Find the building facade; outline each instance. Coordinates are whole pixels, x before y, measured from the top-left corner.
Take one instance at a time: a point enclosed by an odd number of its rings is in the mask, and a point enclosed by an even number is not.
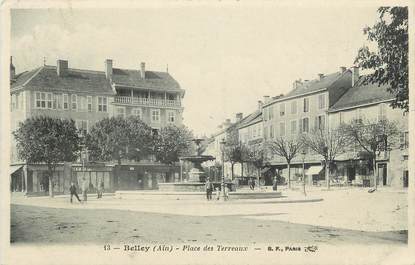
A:
[[[21,122],[31,117],[44,116],[74,120],[77,128],[88,132],[95,123],[107,117],[118,116],[126,117],[131,115],[138,116],[155,131],[169,124],[181,125],[183,108],[181,103],[184,93],[177,81],[167,72],[147,71],[143,62],[138,69],[129,69],[113,68],[113,60],[107,59],[104,64],[104,71],[97,71],[68,68],[68,61],[58,59],[56,67],[45,65],[36,69],[16,75],[15,68],[11,61],[10,69],[11,91],[11,127],[12,131],[16,130]],[[18,159],[14,140],[12,136],[11,163],[11,190],[23,190],[32,194],[43,193],[48,189],[47,171],[40,165],[30,165]],[[66,192],[73,177],[71,166],[77,167],[75,175],[80,175],[79,165],[70,165],[64,163],[57,170],[56,174],[53,178],[55,192],[59,193]],[[118,189],[118,183],[113,181],[113,166],[103,165],[103,169],[97,169],[97,165],[91,165],[86,174],[94,186],[102,177],[110,190]],[[137,171],[134,188],[144,187],[151,188],[155,185],[141,185],[148,177],[152,180],[153,176],[141,176],[139,164],[130,171]],[[164,172],[178,174],[178,167],[174,167]],[[164,166],[154,164],[153,168],[158,170]],[[151,174],[147,166],[146,175]],[[163,177],[159,179],[165,180],[170,178]],[[89,168],[83,163],[84,169]]]

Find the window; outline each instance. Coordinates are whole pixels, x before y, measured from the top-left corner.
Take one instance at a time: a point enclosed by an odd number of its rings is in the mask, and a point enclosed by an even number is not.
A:
[[[69,107],[69,101],[68,94],[63,94],[63,109],[68,109]]]
[[[292,121],[291,122],[291,134],[293,135],[297,134],[297,122],[298,121],[294,120]]]
[[[285,124],[286,123],[282,122],[280,124],[280,136],[285,136]]]
[[[59,95],[53,94],[53,109],[57,109],[57,96]]]
[[[71,109],[73,110],[77,110],[77,105],[78,107],[77,102],[77,96],[76,94],[72,94],[71,97]]]
[[[152,109],[151,112],[151,121],[154,122],[160,122],[160,110],[158,109]]]
[[[309,112],[309,98],[304,98],[303,101],[303,112]]]
[[[301,123],[301,129],[302,131],[300,132],[307,133],[309,132],[309,119],[307,118],[303,118],[301,121],[302,125]]]
[[[36,102],[35,104],[36,108],[45,109],[52,109],[53,105],[53,95],[52,93],[40,92],[35,92],[35,98]]]
[[[264,138],[267,139],[268,137],[268,127],[264,127]]]
[[[270,106],[269,110],[268,111],[269,120],[272,120],[273,118],[273,106]]]
[[[253,133],[253,138],[256,138],[257,136],[257,130],[256,126],[253,126],[253,131],[252,129]]]
[[[131,111],[131,115],[136,116],[140,119],[142,119],[142,112],[141,108],[133,108]]]
[[[270,138],[274,138],[274,132],[273,125],[270,125]]]
[[[107,98],[105,97],[99,96],[98,99],[98,112],[107,112]]]
[[[81,131],[88,132],[89,132],[88,123],[88,121],[86,120],[76,120],[75,124],[77,129]]]
[[[117,107],[116,110],[116,114],[117,116],[121,116],[121,117],[125,118],[125,107]]]
[[[326,106],[325,100],[326,98],[325,94],[321,94],[323,95],[319,95],[318,98],[319,109],[324,109]]]
[[[92,112],[92,96],[87,96],[87,108],[88,112]]]
[[[409,146],[409,133],[407,132],[402,132],[400,136],[400,148],[403,149],[407,149]]]
[[[280,116],[284,116],[285,114],[285,103],[281,103],[280,106],[279,111],[280,109]]]
[[[291,114],[296,114],[297,112],[297,101],[295,100],[291,102]]]
[[[323,115],[321,115],[317,117],[317,129],[324,130],[325,128],[325,116]]]
[[[168,117],[167,115],[167,121],[170,123],[174,123],[175,121],[175,112],[173,111],[168,111],[167,113]]]

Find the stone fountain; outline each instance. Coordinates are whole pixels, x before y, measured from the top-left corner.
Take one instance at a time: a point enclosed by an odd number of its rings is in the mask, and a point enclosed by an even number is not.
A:
[[[204,191],[204,184],[206,176],[205,172],[204,172],[202,167],[202,163],[208,161],[215,160],[215,157],[208,155],[202,155],[201,152],[202,152],[200,144],[204,139],[194,139],[192,140],[196,145],[196,155],[186,156],[180,157],[180,161],[187,161],[192,163],[192,167],[188,173],[188,177],[187,181],[184,181],[172,183],[159,183],[159,190],[162,191]]]

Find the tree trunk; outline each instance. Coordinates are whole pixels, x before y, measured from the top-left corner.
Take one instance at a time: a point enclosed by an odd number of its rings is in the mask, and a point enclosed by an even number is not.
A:
[[[330,165],[328,160],[325,160],[326,170],[325,169],[325,174],[327,189],[330,189]]]
[[[258,168],[257,183],[258,181],[258,190],[260,186],[260,180],[261,172],[261,168]]]
[[[243,166],[243,162],[241,162],[241,177],[243,177],[243,171],[244,167]]]
[[[290,169],[290,164],[288,161],[287,165],[288,175],[288,188],[291,189],[291,182],[290,175],[291,167]]]
[[[50,167],[49,169],[49,185],[48,183],[49,189],[49,197],[53,198],[54,197],[53,188],[53,171]]]
[[[235,179],[234,178],[234,163],[231,163],[231,180]]]
[[[376,154],[373,159],[373,177],[374,185],[373,185],[375,189],[376,191],[377,189],[377,172],[378,174],[377,170],[376,159]]]

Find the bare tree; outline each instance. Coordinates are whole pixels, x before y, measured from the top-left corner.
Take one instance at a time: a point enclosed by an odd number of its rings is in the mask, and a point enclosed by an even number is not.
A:
[[[265,157],[266,156],[263,144],[256,144],[258,145],[254,145],[247,147],[246,148],[246,152],[244,156],[244,161],[249,162],[256,168],[258,173],[257,176],[258,186],[260,182],[261,169],[264,163]]]
[[[328,190],[330,187],[330,166],[338,155],[344,152],[346,147],[349,143],[349,139],[346,133],[340,128],[332,129],[333,130],[318,129],[316,128],[309,133],[303,136],[304,144],[312,151],[322,156],[324,160],[325,168],[325,176],[327,188]]]
[[[376,174],[377,170],[376,161],[377,156],[379,156],[382,151],[387,151],[396,144],[400,132],[397,123],[390,121],[386,119],[377,120],[355,119],[349,123],[342,126],[342,130],[348,135],[348,137],[369,154],[370,159],[372,159],[373,167],[373,172],[374,188],[377,189],[377,179]]]
[[[279,137],[274,140],[267,143],[267,145],[272,154],[275,154],[282,157],[286,160],[287,164],[288,174],[288,188],[291,188],[291,179],[290,175],[291,167],[291,162],[300,152],[303,145],[303,141],[300,141],[302,140],[296,138],[290,139]]]

